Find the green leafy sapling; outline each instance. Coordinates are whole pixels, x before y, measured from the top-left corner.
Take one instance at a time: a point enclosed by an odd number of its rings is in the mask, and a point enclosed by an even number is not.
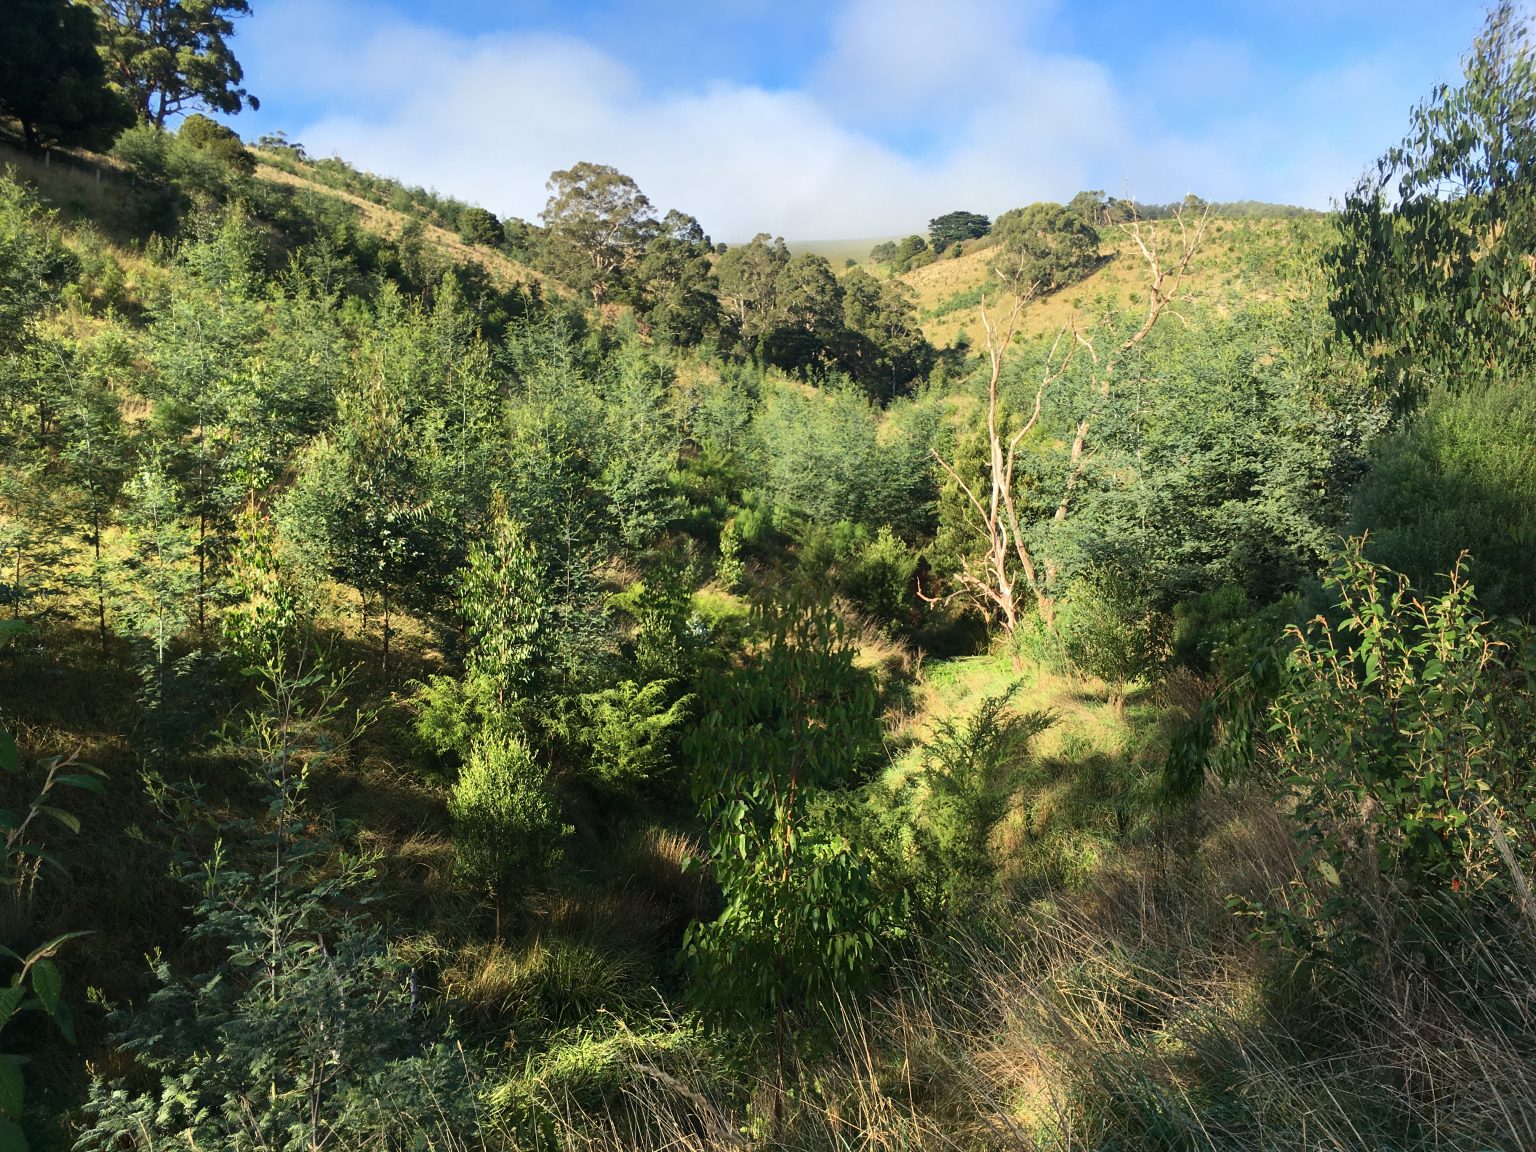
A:
[[[14,890],[19,899],[30,896],[42,868],[54,859],[35,837],[43,823],[53,823],[77,835],[81,826],[78,817],[57,805],[56,794],[61,790],[103,793],[102,773],[80,764],[74,755],[50,757],[42,761],[44,781],[24,810],[0,810],[0,886]],[[0,1043],[8,1025],[21,1012],[40,1011],[49,1017],[68,1040],[74,1040],[73,1022],[68,1003],[63,998],[63,979],[53,959],[65,944],[89,933],[77,931],[59,935],[23,952],[0,944],[0,971],[10,969],[7,982],[0,983]],[[25,1152],[29,1145],[20,1127],[25,1094],[22,1072],[26,1057],[16,1053],[0,1052],[0,1150]],[[11,777],[21,773],[21,760],[16,743],[10,734],[0,729],[0,773]]]

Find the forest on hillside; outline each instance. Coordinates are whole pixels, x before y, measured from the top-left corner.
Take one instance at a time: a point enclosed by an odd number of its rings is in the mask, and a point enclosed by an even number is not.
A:
[[[1536,1146],[1536,398],[1536,62],[1514,5],[1495,6],[1458,79],[1405,112],[1405,135],[1328,214],[1194,198],[1150,208],[1092,191],[987,217],[960,208],[841,267],[768,234],[725,246],[613,167],[585,161],[553,173],[537,224],[306,154],[280,133],[249,144],[213,118],[253,106],[233,47],[245,0],[16,0],[0,50],[0,1152],[619,1149],[1512,1150]]]

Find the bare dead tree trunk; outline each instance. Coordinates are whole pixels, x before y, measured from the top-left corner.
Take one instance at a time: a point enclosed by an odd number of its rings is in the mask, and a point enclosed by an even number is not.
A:
[[[934,452],[934,457],[969,500],[972,525],[985,542],[984,558],[974,566],[967,562],[956,576],[961,591],[971,596],[984,610],[999,617],[1006,633],[1012,638],[1020,621],[1019,580],[1023,580],[1046,624],[1054,627],[1054,610],[1025,537],[1014,499],[1013,481],[1019,445],[1040,422],[1046,390],[1066,373],[1080,338],[1071,321],[1059,331],[1047,360],[1029,417],[1010,435],[1005,435],[1000,384],[1006,350],[1013,337],[1026,297],[1016,299],[1001,335],[993,325],[982,302],[981,315],[990,361],[987,409],[988,468],[991,488],[984,502],[953,465]],[[931,603],[941,598],[925,596],[919,587],[919,596]],[[1016,651],[1012,657],[1017,668],[1021,661]],[[1061,351],[1063,341],[1068,345],[1064,356]]]
[[[1208,208],[1192,226],[1178,212],[1179,246],[1170,265],[1159,249],[1156,224],[1134,218],[1121,228],[1133,240],[1150,270],[1149,301],[1140,325],[1103,360],[1093,342],[1073,317],[1059,330],[1043,370],[1031,412],[1015,432],[1006,436],[1007,415],[1002,409],[1000,386],[1004,357],[1016,331],[1021,310],[1035,294],[1032,287],[1018,294],[1001,335],[994,326],[983,302],[980,310],[990,363],[986,420],[990,490],[984,501],[951,463],[934,452],[934,458],[965,495],[972,527],[985,544],[980,561],[962,560],[962,570],[954,575],[958,594],[968,595],[1012,637],[1021,619],[1020,580],[1031,594],[1034,609],[1049,629],[1056,628],[1056,602],[1051,592],[1056,576],[1055,564],[1047,558],[1040,561],[1031,553],[1014,499],[1014,476],[1018,446],[1040,421],[1045,395],[1066,373],[1077,351],[1084,350],[1094,363],[1092,391],[1101,402],[1110,398],[1113,375],[1122,357],[1146,339],[1182,291],[1188,270],[1202,243],[1208,219]],[[1066,478],[1050,525],[1054,529],[1066,520],[1085,464],[1093,415],[1088,411],[1079,418],[1068,454]],[[919,586],[918,597],[931,604],[949,598],[926,595]],[[1013,658],[1016,669],[1021,661],[1015,648]]]

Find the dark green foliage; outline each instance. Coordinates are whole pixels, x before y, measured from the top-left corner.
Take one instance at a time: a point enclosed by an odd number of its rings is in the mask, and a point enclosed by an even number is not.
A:
[[[868,982],[875,969],[879,944],[893,925],[893,909],[883,900],[870,867],[821,802],[857,785],[878,748],[879,722],[871,677],[859,670],[833,616],[815,608],[769,609],[761,621],[767,644],[746,666],[709,679],[701,694],[699,727],[687,740],[695,767],[694,796],[709,830],[709,861],[726,903],[718,919],[691,927],[683,952],[695,968],[695,993],[713,1018],[758,1033],[771,1021],[781,1069],[792,1017],[830,1002],[842,991]]]
[[[1488,612],[1536,618],[1536,568],[1530,561],[1536,537],[1536,463],[1530,448],[1536,440],[1536,402],[1524,381],[1469,387],[1455,394],[1437,391],[1407,424],[1377,444],[1372,466],[1355,494],[1353,530],[1369,533],[1365,550],[1373,560],[1408,575],[1414,586],[1426,594],[1439,594],[1463,550],[1471,553],[1464,566]]]
[[[6,11],[6,35],[0,45],[0,111],[20,122],[27,145],[34,148],[45,142],[102,147],[109,145],[116,133],[132,122],[132,109],[107,88],[105,70],[98,49],[98,29],[90,10],[69,0],[15,0]]]
[[[874,536],[865,540],[845,567],[838,588],[863,610],[879,621],[899,627],[911,624],[917,612],[916,580],[919,558],[916,552],[902,542],[889,526],[882,525]]]
[[[191,933],[206,966],[187,975],[155,962],[156,989],[139,1008],[115,1013],[118,1049],[131,1056],[139,1076],[118,1083],[94,1082],[79,1149],[116,1149],[123,1141],[180,1139],[215,1148],[252,1137],[279,1148],[374,1139],[391,1144],[474,1130],[462,1064],[430,1039],[429,1020],[415,1002],[410,976],[366,908],[376,897],[373,860],[358,856],[334,830],[313,822],[303,803],[307,773],[319,767],[340,726],[343,685],[316,670],[294,674],[273,663],[260,673],[260,703],[239,734],[238,751],[265,793],[265,816],[226,824],[206,863],[188,877],[198,897]]]
[[[1289,645],[1283,631],[1297,616],[1300,597],[1292,594],[1265,606],[1253,604],[1241,588],[1227,585],[1175,606],[1171,660],[1204,681],[1209,691],[1190,714],[1175,725],[1164,767],[1164,792],[1167,797],[1183,801],[1201,791],[1208,776],[1227,786],[1260,777],[1266,765],[1261,754],[1267,748],[1270,707],[1286,683],[1285,660]]]
[[[217,157],[232,170],[246,176],[254,174],[256,166],[255,156],[245,148],[238,135],[226,127],[200,114],[193,114],[186,117],[179,127],[177,135],[188,143]]]
[[[412,416],[413,401],[386,380],[375,379],[342,394],[338,403],[338,426],[335,438],[317,441],[306,453],[297,485],[284,497],[283,514],[292,537],[303,544],[334,575],[359,590],[365,598],[377,598],[382,618],[383,666],[388,671],[393,613],[400,602],[420,606],[445,580],[444,560],[453,555],[455,534],[443,496],[445,463],[432,442],[433,423]]]
[[[1056,721],[1050,713],[1018,713],[1012,705],[1015,687],[1001,693],[983,698],[967,717],[942,719],[923,749],[922,771],[912,779],[913,794],[905,799],[920,879],[932,900],[931,914],[971,912],[988,897],[997,865],[989,844],[993,831],[1008,811],[1031,766],[1032,742]]]
[[[153,125],[139,124],[119,134],[111,152],[129,168],[135,188],[129,214],[136,232],[172,236],[195,201],[223,203],[230,197],[231,185],[239,176],[219,157]]]
[[[952,211],[929,221],[929,237],[933,250],[941,252],[966,240],[986,236],[991,228],[991,222],[987,216],[967,211]]]
[[[1083,279],[1094,270],[1099,260],[1099,238],[1096,229],[1083,221],[1082,217],[1059,204],[1040,202],[1021,209],[1013,209],[999,216],[992,230],[999,251],[993,266],[1007,283],[1020,293],[1045,295]]]
[[[502,223],[493,213],[483,208],[477,206],[466,209],[459,214],[459,235],[467,243],[491,247],[500,247],[505,239]]]
[[[824,377],[833,360],[836,338],[842,326],[842,289],[828,262],[823,257],[810,253],[800,253],[791,257],[778,272],[773,285],[773,325],[759,341],[758,354],[764,362],[802,376],[819,378]]]
[[[900,241],[891,254],[890,266],[893,273],[903,273],[932,262],[936,254],[923,236],[911,235]]]
[[[842,370],[865,386],[872,396],[886,402],[905,392],[913,382],[925,378],[934,365],[935,352],[918,327],[914,293],[904,282],[893,280],[879,281],[857,267],[842,276],[842,322],[847,332],[833,343]]]
[[[834,267],[766,235],[725,250],[687,213],[656,214],[623,174],[585,164],[566,173],[542,230],[264,138],[261,159],[299,179],[262,179],[232,132],[196,115],[175,131],[129,130],[99,191],[27,160],[43,188],[83,192],[54,219],[8,180],[0,197],[0,710],[37,747],[87,745],[111,774],[113,804],[78,809],[101,834],[65,842],[71,877],[46,867],[0,902],[0,935],[17,955],[80,927],[99,929],[26,995],[67,1008],[97,986],[116,1014],[86,1013],[77,1054],[38,1011],[5,1027],[3,1048],[34,1056],[24,1070],[36,1136],[83,1147],[416,1148],[766,1142],[811,1147],[975,1143],[1000,1116],[1027,1142],[1208,1144],[1191,1119],[1230,1125],[1282,1046],[1349,1101],[1365,1098],[1334,1035],[1280,998],[1302,989],[1352,1021],[1384,1017],[1451,1051],[1486,1052],[1402,995],[1382,1014],[1315,964],[1273,981],[1223,899],[1251,898],[1268,936],[1414,993],[1438,954],[1478,989],[1480,954],[1516,973],[1531,847],[1527,638],[1483,620],[1460,584],[1422,608],[1357,573],[1340,626],[1277,640],[1352,504],[1372,555],[1398,558],[1427,596],[1467,542],[1486,607],[1528,611],[1525,375],[1444,390],[1380,446],[1385,391],[1331,334],[1316,257],[1321,221],[1221,225],[1223,265],[1193,283],[1172,323],[1136,343],[1144,300],[1065,302],[1096,349],[1049,382],[1010,489],[1039,579],[1016,607],[1040,672],[1015,712],[978,617],[924,603],[976,550],[975,513],[934,452],[969,480],[985,476],[985,375],[927,346],[903,281]],[[1006,217],[1059,284],[1093,266],[1085,228],[1127,219],[1131,206],[1093,193]],[[1288,1082],[1264,1091],[1264,1140],[1349,1145]],[[1031,412],[1050,342],[1016,338],[1001,373],[1003,443]],[[585,298],[498,287],[505,261],[439,244],[439,226],[559,273]],[[1446,1074],[1369,1032],[1425,1115],[1455,1093]],[[935,233],[875,253],[904,266],[1006,243]],[[1525,1002],[1506,979],[1479,1019],[1526,1051]],[[1069,669],[1142,691],[1120,717],[1056,672]],[[1294,798],[1310,822],[1301,884],[1284,833]],[[0,824],[15,828],[32,792],[0,778]],[[192,881],[193,910],[152,894],[168,869]],[[0,1060],[0,1119],[16,1116],[14,1062]],[[340,681],[312,672],[316,649],[360,668]],[[384,236],[355,198],[401,212],[403,226]],[[978,289],[938,303],[936,316],[976,305]],[[956,942],[995,931],[1009,955]],[[1409,1145],[1369,1124],[1355,1142]],[[75,221],[113,199],[95,234]],[[895,999],[858,994],[890,975]],[[763,607],[802,597],[834,608]]]
[[[1485,29],[1464,61],[1464,81],[1458,88],[1442,84],[1414,111],[1412,129],[1402,143],[1387,152],[1349,195],[1338,218],[1338,241],[1326,259],[1334,290],[1332,308],[1342,334],[1377,366],[1386,390],[1401,402],[1414,403],[1436,386],[1455,387],[1463,381],[1524,381],[1533,364],[1533,314],[1529,304],[1536,278],[1527,256],[1536,244],[1536,197],[1529,174],[1536,161],[1536,66],[1527,43],[1525,18],[1510,0],[1490,9]]]
[[[1122,708],[1128,683],[1154,672],[1166,654],[1168,622],[1152,607],[1148,590],[1127,571],[1112,566],[1087,570],[1068,586],[1067,601],[1059,625],[1067,661],[1076,672],[1105,681],[1111,705]]]
[[[791,257],[783,241],[760,233],[751,243],[730,249],[715,265],[722,320],[735,336],[741,354],[808,379],[822,380],[837,369],[861,383],[873,396],[887,399],[900,393],[931,369],[935,353],[918,328],[911,293],[903,284],[882,283],[856,267],[839,280],[825,258],[806,252]]]
[[[1085,190],[1077,193],[1065,206],[1067,211],[1078,218],[1083,224],[1096,230],[1110,223],[1110,201],[1101,190]]]
[[[104,792],[99,771],[80,764],[75,757],[51,756],[41,762],[43,781],[21,810],[0,810],[0,895],[22,907],[33,902],[40,871],[58,866],[54,856],[44,847],[49,824],[79,834],[81,821],[58,803],[70,791]],[[54,959],[64,947],[87,932],[70,932],[35,943],[15,939],[0,947],[0,973],[6,978],[0,985],[0,1040],[9,1050],[15,1042],[3,1040],[8,1025],[16,1023],[19,1013],[39,1013],[49,1019],[66,1039],[74,1041],[73,1016],[63,994],[63,978]],[[21,1129],[25,1092],[23,1070],[28,1061],[26,1055],[0,1051],[0,1148],[26,1150],[28,1145]],[[22,771],[21,756],[12,735],[0,728],[0,784],[7,784]]]
[[[696,219],[673,209],[660,223],[657,235],[650,242],[635,274],[641,286],[639,306],[656,336],[675,345],[694,346],[719,335],[723,321],[717,283],[711,267],[712,246]]]
[[[783,239],[759,232],[749,244],[733,246],[718,259],[715,266],[721,306],[736,335],[747,350],[753,351],[773,327],[777,311],[775,288],[780,271],[789,263],[790,255]]]

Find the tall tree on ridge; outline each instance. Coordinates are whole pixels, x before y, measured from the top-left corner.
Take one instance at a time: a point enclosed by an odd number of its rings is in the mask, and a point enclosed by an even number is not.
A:
[[[556,274],[572,286],[590,292],[594,304],[600,305],[612,296],[624,273],[639,260],[658,229],[651,203],[632,178],[610,166],[581,162],[571,169],[554,171],[547,185],[551,195],[541,216],[548,230],[548,255]]]
[[[108,145],[117,131],[132,122],[131,110],[107,88],[104,65],[98,50],[98,29],[90,11],[67,0],[11,0],[6,17],[6,35],[0,42],[0,110],[18,119],[29,148],[38,148],[46,139],[68,144]]]
[[[163,128],[168,117],[195,106],[232,115],[246,107],[259,109],[259,101],[240,87],[244,73],[227,42],[234,32],[233,17],[250,14],[249,0],[91,0],[103,26],[104,52],[114,85],[124,93],[144,121]]]

